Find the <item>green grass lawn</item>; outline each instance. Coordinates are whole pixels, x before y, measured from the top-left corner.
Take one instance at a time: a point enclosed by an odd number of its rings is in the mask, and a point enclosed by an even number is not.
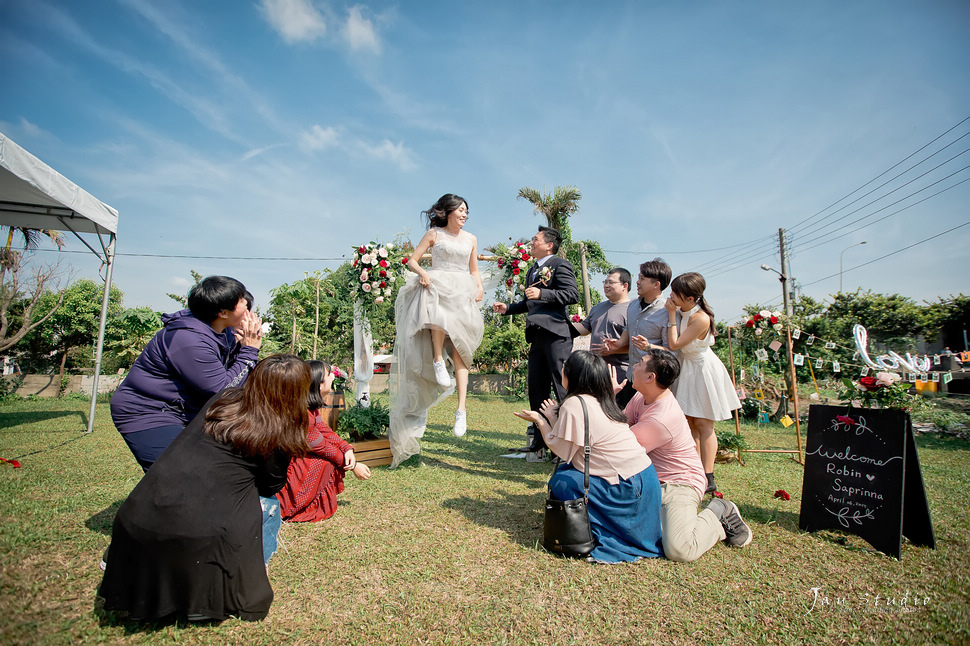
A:
[[[450,434],[455,399],[432,411],[419,467],[377,468],[369,482],[348,479],[338,512],[331,520],[307,525],[283,525],[281,551],[270,564],[270,578],[276,597],[267,620],[253,624],[232,619],[219,625],[144,626],[117,621],[101,612],[95,592],[101,575],[98,565],[117,508],[142,474],[110,421],[107,405],[99,404],[94,434],[83,435],[89,403],[81,401],[25,401],[0,405],[0,457],[20,459],[22,469],[0,464],[0,643],[152,642],[209,643],[473,644],[960,643],[970,643],[970,441],[925,435],[917,438],[937,542],[935,551],[905,544],[899,562],[874,551],[861,538],[832,531],[807,534],[797,530],[803,468],[784,454],[746,454],[746,464],[717,465],[717,480],[726,497],[736,501],[755,534],[751,546],[739,550],[720,545],[693,564],[676,564],[660,559],[608,567],[558,559],[539,547],[545,484],[552,466],[498,457],[509,448],[523,444],[524,424],[510,413],[521,406],[496,397],[472,397],[469,403],[469,435],[459,440]],[[750,448],[795,448],[794,430],[773,425],[743,427]],[[875,605],[876,596],[898,600],[896,606]],[[790,502],[772,497],[777,488],[791,493]],[[819,588],[820,602],[812,611],[813,588]]]

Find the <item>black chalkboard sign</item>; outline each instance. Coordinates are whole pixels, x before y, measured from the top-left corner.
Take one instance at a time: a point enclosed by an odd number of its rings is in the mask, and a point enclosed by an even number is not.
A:
[[[859,536],[884,553],[899,558],[903,534],[915,545],[936,546],[909,414],[896,410],[812,405],[809,410],[809,420],[799,528],[811,532],[824,529],[843,530]]]

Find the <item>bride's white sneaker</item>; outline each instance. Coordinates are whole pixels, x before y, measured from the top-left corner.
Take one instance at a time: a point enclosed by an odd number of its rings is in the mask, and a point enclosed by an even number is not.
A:
[[[466,411],[462,410],[456,410],[455,421],[453,432],[456,437],[461,437],[465,435],[467,429],[466,416]]]
[[[446,387],[450,386],[451,381],[444,361],[436,362],[438,361],[433,361],[433,366],[435,379],[439,386],[447,388]]]

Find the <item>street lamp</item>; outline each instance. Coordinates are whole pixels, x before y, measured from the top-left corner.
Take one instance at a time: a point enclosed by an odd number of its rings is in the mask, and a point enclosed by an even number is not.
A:
[[[842,250],[840,254],[840,273],[839,271],[840,283],[839,291],[841,294],[843,285],[842,279],[843,267],[843,256],[845,252],[849,249],[853,247],[867,244],[866,240],[849,246]]]
[[[792,312],[787,282],[789,277],[770,266],[766,264],[762,264],[761,269],[768,271],[773,271],[779,275],[779,280],[782,284],[783,292],[783,298],[785,314],[792,317]]]

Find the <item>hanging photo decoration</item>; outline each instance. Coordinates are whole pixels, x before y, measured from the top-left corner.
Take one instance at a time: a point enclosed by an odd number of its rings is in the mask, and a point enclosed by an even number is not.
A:
[[[755,353],[756,358],[760,361],[764,361],[768,360],[768,353],[764,348],[759,348]]]
[[[739,370],[740,376],[740,380],[743,381],[745,377],[745,372],[743,368]]]
[[[934,355],[933,358],[933,365],[940,365],[941,360],[939,355]]]
[[[815,368],[818,369],[822,369],[822,368],[824,364],[824,360],[822,359],[817,359],[815,363]]]
[[[952,381],[953,377],[953,376],[952,372],[949,372],[943,375],[943,382],[944,384],[948,384]]]
[[[835,349],[837,345],[833,342],[826,342],[824,347],[827,349]]]
[[[937,383],[941,382],[940,381],[940,373],[938,372],[933,372],[932,375],[932,382]]]
[[[858,360],[860,355],[859,351],[857,349],[853,354],[852,362],[853,360],[853,362]]]
[[[833,361],[832,368],[833,372],[839,373],[841,370],[840,363],[837,361]]]
[[[814,335],[810,335],[806,341],[806,345],[811,345],[814,343],[815,337]]]
[[[927,383],[928,379],[926,373],[922,373],[921,372],[919,381],[923,383]]]
[[[867,366],[863,366],[860,371],[860,375],[864,377],[868,375],[869,373],[869,367]]]
[[[764,401],[764,394],[762,390],[761,389],[757,389],[753,391],[754,398],[758,401]]]
[[[804,356],[801,354],[795,354],[793,357],[793,361],[794,365],[798,366],[802,366],[804,363]]]
[[[800,338],[801,333],[800,329],[797,328],[792,331],[792,339],[796,340]]]
[[[759,415],[759,423],[770,423],[770,417],[768,413],[766,412],[761,412]]]
[[[768,347],[773,351],[776,352],[781,348],[782,344],[779,340],[775,340],[770,343]]]
[[[790,416],[786,414],[779,420],[782,425],[787,428],[794,424],[794,422]]]

